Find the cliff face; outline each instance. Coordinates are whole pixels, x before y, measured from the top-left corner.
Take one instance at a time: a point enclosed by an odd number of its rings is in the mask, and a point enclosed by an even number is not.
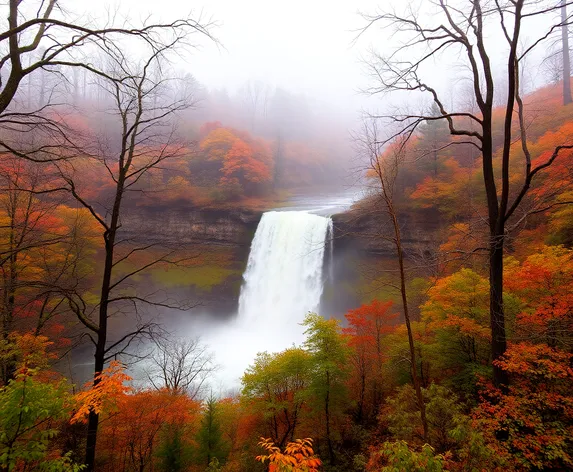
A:
[[[178,247],[182,250],[197,249],[207,254],[205,264],[190,269],[185,273],[173,275],[171,289],[203,304],[208,311],[228,316],[236,312],[242,277],[247,261],[252,240],[262,215],[262,211],[238,210],[212,210],[188,208],[131,208],[122,221],[122,235],[138,244],[155,242],[160,246]],[[373,266],[387,268],[395,264],[395,251],[390,234],[391,228],[382,213],[362,207],[350,210],[333,216],[334,230],[333,258],[325,261],[325,265],[332,264],[328,269],[332,276],[327,278],[323,300],[323,312],[333,315],[340,315],[361,303],[360,287],[364,280],[365,268],[371,271]],[[405,252],[416,258],[430,256],[437,246],[437,232],[439,224],[438,216],[426,212],[418,214],[406,214],[401,220]]]
[[[215,244],[248,249],[257,226],[262,214],[260,211],[240,210],[211,210],[187,208],[133,208],[122,219],[122,231],[137,240],[145,241],[156,240],[161,243],[186,245],[195,244]]]
[[[121,238],[129,239],[133,244],[144,245],[155,243],[159,249],[167,247],[183,254],[191,252],[199,256],[199,262],[184,269],[157,269],[142,283],[155,284],[156,289],[167,292],[175,299],[186,299],[202,305],[197,311],[205,311],[214,316],[228,317],[236,313],[243,273],[248,257],[251,242],[262,214],[260,211],[238,210],[211,210],[188,208],[130,208],[122,219]]]
[[[384,212],[377,208],[367,207],[369,208],[355,208],[343,213],[333,215],[333,220],[335,244],[335,252],[350,249],[372,255],[393,258],[396,250],[393,241],[393,229]],[[438,239],[437,235],[440,227],[440,218],[437,213],[429,211],[418,213],[403,213],[400,217],[400,226],[403,245],[406,253],[422,253],[435,250]]]
[[[393,229],[385,213],[378,207],[362,202],[350,210],[333,216],[334,240],[334,254],[332,272],[333,276],[326,285],[322,303],[322,313],[341,317],[349,310],[378,297],[388,297],[390,293],[384,284],[395,282],[397,265],[396,250],[393,240]],[[439,245],[439,215],[427,211],[418,213],[403,213],[399,219],[407,265],[416,265],[418,274],[426,267],[430,274],[435,262],[434,256]]]

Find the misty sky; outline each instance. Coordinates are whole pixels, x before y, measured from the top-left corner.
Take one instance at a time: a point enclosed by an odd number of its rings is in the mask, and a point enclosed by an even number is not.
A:
[[[312,97],[348,115],[356,115],[361,108],[373,109],[383,102],[385,107],[390,104],[389,99],[379,102],[360,93],[369,84],[361,60],[372,45],[378,52],[390,51],[393,38],[389,31],[373,31],[355,42],[358,30],[366,24],[359,12],[373,13],[379,7],[387,8],[394,3],[403,6],[404,0],[292,0],[288,1],[254,0],[106,0],[97,1],[81,0],[73,6],[77,14],[84,13],[77,6],[82,5],[96,16],[105,16],[106,7],[112,11],[117,7],[128,14],[136,24],[151,14],[154,18],[170,19],[187,16],[191,12],[193,17],[211,20],[217,24],[211,31],[221,43],[220,47],[204,38],[197,37],[200,47],[186,56],[177,67],[191,73],[208,89],[226,88],[232,93],[245,84],[246,80],[258,80]],[[428,72],[432,79],[432,84],[446,96],[446,102],[463,101],[463,83],[458,79],[468,72],[440,58],[435,59]],[[526,71],[527,81],[538,86],[544,79],[540,67],[531,67]],[[433,4],[422,0],[414,0],[413,4],[427,11],[426,19],[431,21]],[[529,35],[538,36],[540,29],[529,26],[522,36],[522,42],[527,44]],[[494,44],[504,40],[492,31],[490,39]]]
[[[120,4],[122,10],[127,11],[134,20],[151,13],[155,16],[166,17],[184,16],[191,11],[197,16],[201,13],[204,19],[210,18],[219,25],[211,30],[221,43],[221,48],[203,39],[201,49],[193,52],[186,67],[201,82],[209,88],[227,88],[231,91],[241,86],[249,79],[259,80],[297,92],[301,92],[328,102],[334,101],[341,107],[354,106],[362,100],[357,92],[364,81],[359,60],[366,44],[352,45],[357,28],[364,24],[357,11],[370,9],[378,3],[373,0],[291,0],[287,2],[256,0],[123,0]],[[81,1],[95,13],[114,2],[91,2]]]

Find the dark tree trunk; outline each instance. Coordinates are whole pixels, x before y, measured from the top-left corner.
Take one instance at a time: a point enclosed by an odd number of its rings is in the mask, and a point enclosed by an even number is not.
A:
[[[119,227],[119,217],[123,194],[125,175],[125,170],[122,169],[118,180],[115,199],[109,229],[104,233],[105,249],[106,252],[100,299],[99,320],[95,355],[94,372],[94,388],[99,382],[97,376],[103,371],[105,364],[107,335],[108,309],[110,296],[114,257],[115,242],[117,231]],[[94,472],[99,415],[92,410],[89,414],[88,421],[88,429],[86,443],[86,448],[85,463],[87,472]]]
[[[504,235],[492,233],[491,238],[489,252],[490,272],[489,276],[490,292],[490,318],[492,338],[492,360],[498,360],[505,352],[507,348],[507,344],[505,332],[505,318],[503,300],[503,266],[504,244]],[[493,376],[495,385],[503,389],[508,386],[508,379],[507,372],[494,363],[493,368]]]

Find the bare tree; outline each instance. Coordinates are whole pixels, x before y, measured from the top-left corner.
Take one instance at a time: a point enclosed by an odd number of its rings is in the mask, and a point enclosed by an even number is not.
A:
[[[184,339],[180,338],[173,339],[156,339],[155,348],[149,357],[146,372],[147,379],[158,390],[164,388],[175,393],[184,393],[193,399],[199,398],[203,391],[207,380],[216,369],[213,360],[213,356],[208,350],[207,346],[202,344],[199,338]]]
[[[102,85],[114,106],[107,114],[115,114],[118,133],[105,136],[86,159],[58,163],[62,177],[68,191],[80,205],[87,209],[100,228],[104,246],[104,258],[97,303],[91,303],[78,292],[68,293],[68,304],[84,326],[95,348],[94,386],[98,383],[98,376],[109,360],[126,353],[141,336],[152,336],[156,325],[139,318],[139,323],[133,330],[110,340],[110,318],[119,315],[138,315],[140,308],[146,306],[187,309],[192,306],[172,301],[157,293],[142,294],[130,288],[130,282],[150,268],[163,264],[179,264],[188,258],[177,256],[175,249],[156,253],[151,251],[157,244],[149,242],[138,245],[121,231],[125,203],[133,192],[140,193],[142,178],[158,168],[169,159],[181,156],[186,149],[174,139],[178,113],[194,105],[191,97],[174,94],[167,65],[167,54],[185,42],[190,33],[204,30],[182,26],[176,30],[170,30],[174,36],[162,45],[149,43],[147,58],[141,63],[131,61],[119,47],[108,50],[109,73],[113,80],[103,80]],[[85,463],[89,471],[93,470],[99,417],[95,410],[89,413]],[[98,171],[106,175],[111,188],[108,202],[103,195],[93,196],[89,191],[93,183],[85,180]]]
[[[7,28],[0,32],[0,127],[4,131],[0,140],[0,148],[25,158],[38,161],[60,159],[62,146],[72,147],[69,130],[58,120],[46,112],[63,103],[47,93],[46,81],[48,76],[56,76],[58,82],[67,83],[71,82],[65,72],[66,68],[82,69],[111,80],[117,79],[92,62],[92,58],[109,52],[117,42],[126,37],[137,40],[140,44],[159,46],[162,42],[161,36],[168,30],[193,29],[207,34],[210,23],[191,18],[179,19],[172,22],[154,22],[150,20],[142,24],[131,24],[127,19],[116,25],[118,15],[112,14],[99,25],[94,22],[82,24],[72,19],[72,15],[66,12],[64,0],[8,0],[1,8],[7,18]],[[41,82],[40,93],[42,97],[37,107],[22,108],[21,103],[14,103],[21,86],[27,82],[29,96],[31,92],[32,77],[38,76]],[[50,142],[19,148],[4,135],[6,129],[12,132],[43,134],[51,137]],[[26,103],[31,105],[30,96]]]
[[[416,10],[409,4],[401,12],[384,10],[366,17],[368,23],[365,30],[379,23],[393,28],[400,45],[387,55],[374,54],[368,66],[374,83],[368,91],[373,94],[396,92],[428,95],[441,112],[437,117],[420,112],[378,116],[391,122],[396,130],[383,140],[383,144],[392,142],[398,135],[404,135],[407,139],[415,134],[420,124],[441,119],[448,124],[450,134],[459,138],[451,145],[459,143],[474,146],[481,154],[484,187],[487,199],[490,301],[490,315],[492,338],[492,359],[497,360],[505,353],[507,345],[503,297],[503,260],[508,231],[528,217],[521,205],[536,177],[556,160],[564,149],[573,149],[573,143],[564,143],[555,147],[547,159],[535,166],[527,142],[527,121],[519,86],[520,68],[530,54],[544,45],[554,32],[570,22],[570,16],[564,21],[551,21],[564,5],[551,0],[497,0],[493,2],[484,0],[454,1],[440,0],[424,7],[436,9],[432,12]],[[448,52],[456,55],[469,72],[473,86],[472,93],[478,106],[478,113],[450,109],[437,88],[424,73],[426,66],[434,67],[433,61],[439,58],[445,59]],[[494,159],[493,111],[494,107],[494,77],[499,77],[492,60],[494,54],[504,54],[501,71],[507,79],[501,150],[501,171],[497,174]],[[511,146],[516,138],[513,133],[516,128],[525,159],[522,181],[517,186],[510,185]],[[525,45],[521,44],[522,31],[533,21],[547,25],[536,38]],[[506,386],[508,381],[507,373],[494,363],[493,368],[495,385]],[[503,48],[496,42],[489,42],[486,37],[491,37],[495,28],[505,42]],[[469,120],[473,126],[464,125]]]
[[[406,138],[400,136],[385,153],[382,145],[376,120],[364,122],[363,133],[358,139],[359,144],[369,163],[369,170],[376,176],[377,186],[377,196],[384,209],[390,223],[392,236],[388,238],[392,243],[395,249],[398,261],[399,275],[400,280],[399,289],[404,317],[407,330],[412,381],[416,394],[423,429],[424,441],[427,441],[428,427],[426,416],[426,410],[417,369],[417,358],[411,322],[406,285],[405,258],[398,212],[395,200],[397,178],[405,159],[404,144]]]
[[[259,113],[261,113],[266,117],[269,92],[269,87],[263,82],[256,80],[248,80],[243,88],[244,100],[249,110],[251,122],[251,132],[255,132],[256,120]]]

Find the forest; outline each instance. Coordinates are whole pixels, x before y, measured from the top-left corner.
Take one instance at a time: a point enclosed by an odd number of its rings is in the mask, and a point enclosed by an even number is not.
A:
[[[359,92],[374,105],[355,122],[326,103],[296,90],[249,78],[232,91],[200,82],[190,68],[201,46],[225,47],[217,37],[222,25],[200,14],[173,17],[129,15],[108,9],[98,17],[77,14],[65,0],[11,0],[0,5],[3,16],[0,39],[0,472],[124,472],[573,471],[573,106],[569,40],[573,3],[566,0],[449,0],[370,3],[361,11],[352,46],[369,36],[376,40],[360,64],[367,84]],[[341,195],[351,179],[360,196],[341,210],[297,208],[299,195],[315,195],[327,187],[331,195]],[[269,339],[233,381],[216,375],[257,345],[257,337]],[[233,313],[218,313],[208,304],[224,298]],[[227,333],[218,344],[209,344],[217,329]],[[179,320],[199,320],[191,329]]]

